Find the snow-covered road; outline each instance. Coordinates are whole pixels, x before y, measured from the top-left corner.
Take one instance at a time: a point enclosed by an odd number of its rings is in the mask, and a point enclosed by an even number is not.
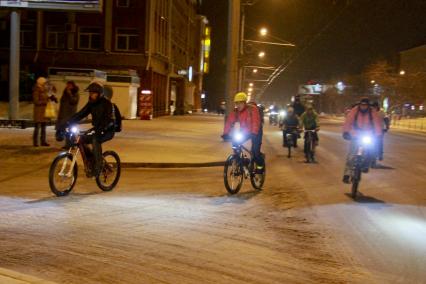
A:
[[[48,190],[46,165],[41,164],[31,168],[15,165],[16,179],[10,169],[0,175],[0,267],[60,283],[426,283],[426,153],[424,136],[391,133],[387,138],[385,160],[383,169],[372,170],[361,182],[362,196],[357,203],[348,197],[349,187],[340,183],[346,147],[335,124],[329,124],[322,127],[318,152],[318,164],[304,164],[301,149],[289,160],[282,149],[280,132],[275,128],[266,128],[264,149],[267,155],[268,175],[264,191],[255,194],[247,181],[238,196],[228,196],[223,186],[222,167],[196,169],[125,169],[120,184],[114,192],[101,193],[92,180],[80,178],[73,194],[64,198],[52,197]]]

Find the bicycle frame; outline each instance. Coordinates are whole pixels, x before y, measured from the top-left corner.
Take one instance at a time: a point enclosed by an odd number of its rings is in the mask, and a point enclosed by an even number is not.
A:
[[[250,168],[253,162],[251,151],[247,148],[241,144],[236,144],[238,145],[233,145],[232,148],[235,156],[238,157],[238,161],[240,169],[246,179],[248,177],[247,172],[244,171],[244,168],[247,168],[248,172],[252,172]],[[246,167],[245,160],[248,156],[250,161],[249,164],[249,168]]]

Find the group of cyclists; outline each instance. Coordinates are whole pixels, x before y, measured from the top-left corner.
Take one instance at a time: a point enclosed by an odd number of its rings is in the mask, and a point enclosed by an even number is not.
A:
[[[346,161],[343,177],[343,183],[350,183],[350,172],[352,168],[352,158],[356,153],[356,139],[363,133],[369,132],[374,138],[375,144],[374,159],[383,160],[383,135],[389,128],[389,121],[380,107],[378,102],[372,102],[366,97],[361,99],[358,103],[352,106],[346,115],[342,133],[343,139],[351,141]],[[236,107],[229,115],[226,121],[222,138],[227,140],[235,123],[239,122],[240,126],[240,130],[246,134],[246,141],[251,139],[252,145],[252,152],[258,166],[257,171],[261,172],[265,162],[261,149],[263,130],[263,107],[253,102],[247,102],[247,95],[243,92],[239,92],[234,96],[234,102]],[[286,116],[280,119],[279,125],[283,132],[283,147],[287,147],[288,133],[297,133],[297,135],[293,135],[293,146],[297,148],[297,140],[300,136],[299,133],[304,130],[313,130],[315,134],[313,137],[315,147],[319,142],[318,131],[320,130],[319,117],[313,106],[309,104],[305,106],[300,100],[300,96],[296,96],[292,105],[287,108]]]

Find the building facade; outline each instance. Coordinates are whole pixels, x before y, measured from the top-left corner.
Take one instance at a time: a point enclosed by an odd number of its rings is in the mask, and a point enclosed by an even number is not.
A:
[[[21,10],[20,40],[21,52],[21,81],[25,81],[23,77],[28,76],[34,79],[38,76],[47,74],[49,68],[76,68],[95,69],[107,72],[109,78],[116,78],[120,76],[136,76],[140,81],[138,95],[148,94],[152,95],[153,117],[169,114],[173,111],[178,114],[200,110],[200,97],[204,72],[203,44],[207,25],[207,18],[197,14],[199,4],[194,0],[105,0],[102,13],[89,13],[66,11],[51,11]],[[2,39],[0,46],[1,82],[1,93],[7,93],[9,46],[9,10],[0,10],[0,35]]]

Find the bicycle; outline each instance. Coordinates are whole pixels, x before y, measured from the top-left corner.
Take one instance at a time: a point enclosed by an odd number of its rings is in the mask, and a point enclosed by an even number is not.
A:
[[[352,158],[352,163],[351,176],[350,178],[352,186],[351,189],[351,198],[356,199],[358,191],[359,184],[361,180],[361,176],[363,172],[367,173],[369,168],[371,165],[371,156],[374,149],[374,142],[371,136],[367,135],[364,135],[356,140],[356,154]]]
[[[229,155],[225,163],[224,170],[224,182],[226,190],[231,194],[235,194],[238,193],[242,186],[244,179],[250,178],[251,184],[254,189],[260,191],[264,185],[266,174],[266,166],[264,165],[262,173],[256,173],[256,164],[254,160],[252,152],[243,145],[244,142],[247,141],[244,137],[242,133],[237,132],[233,134],[232,141],[232,145],[233,153]]]
[[[307,164],[308,163],[315,163],[315,150],[316,144],[315,146],[314,136],[317,131],[315,130],[304,130],[305,135],[304,136],[304,151]]]
[[[291,158],[292,154],[292,148],[294,148],[299,134],[298,132],[298,128],[296,127],[288,127],[287,129],[283,130],[283,135],[285,135],[286,141],[285,147],[287,147],[288,151],[288,158]]]
[[[77,157],[80,152],[81,155],[85,172],[88,178],[92,177],[92,171],[94,164],[88,156],[90,152],[87,151],[82,140],[82,135],[94,135],[94,130],[81,131],[75,126],[66,130],[66,134],[71,142],[71,146],[68,151],[60,153],[53,161],[49,170],[49,185],[52,192],[58,197],[68,195],[72,190],[76,183],[78,175]],[[96,178],[96,183],[99,188],[104,191],[111,191],[117,184],[120,178],[121,172],[121,166],[120,159],[117,153],[113,151],[107,151],[102,153],[102,169],[100,174]]]

